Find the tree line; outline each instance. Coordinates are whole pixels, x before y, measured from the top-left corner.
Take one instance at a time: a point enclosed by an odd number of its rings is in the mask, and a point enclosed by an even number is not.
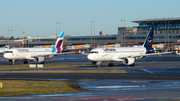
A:
[[[2,36],[1,35],[0,40],[14,40],[15,39],[12,35],[10,38]]]

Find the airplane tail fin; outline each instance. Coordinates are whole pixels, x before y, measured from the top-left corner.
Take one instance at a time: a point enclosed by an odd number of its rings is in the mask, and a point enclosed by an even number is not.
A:
[[[143,45],[143,47],[145,47],[147,51],[148,52],[152,52],[153,50],[152,46],[153,42],[153,38],[154,30],[153,32],[154,28],[150,28],[149,32]]]
[[[64,31],[62,31],[57,39],[55,44],[52,48],[52,53],[61,53],[63,49],[63,41],[64,35]]]

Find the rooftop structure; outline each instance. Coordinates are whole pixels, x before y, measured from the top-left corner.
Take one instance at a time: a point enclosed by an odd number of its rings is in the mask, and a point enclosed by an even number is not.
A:
[[[139,20],[133,21],[131,22],[137,23],[140,25],[137,27],[144,29],[150,29],[148,28],[152,27],[156,29],[168,29],[166,28],[173,29],[179,29],[180,27],[180,18],[162,18],[158,19],[151,19]]]

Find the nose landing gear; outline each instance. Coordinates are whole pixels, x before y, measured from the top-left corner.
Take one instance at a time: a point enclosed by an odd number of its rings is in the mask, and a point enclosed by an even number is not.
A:
[[[108,65],[110,67],[114,67],[114,64],[110,62]]]
[[[103,62],[99,61],[97,62],[96,63],[96,67],[99,68],[101,63]]]
[[[103,62],[101,61],[92,61],[92,63],[94,66],[95,64],[97,68],[99,68],[101,63]]]
[[[9,63],[10,61],[13,66],[15,63],[15,59],[10,60],[9,59]]]

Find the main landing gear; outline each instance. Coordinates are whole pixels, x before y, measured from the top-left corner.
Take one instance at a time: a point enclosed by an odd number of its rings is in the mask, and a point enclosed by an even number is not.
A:
[[[135,66],[135,63],[132,64],[128,66],[133,67]]]
[[[28,64],[28,61],[26,60],[25,59],[23,63],[25,64]]]
[[[44,61],[42,62],[41,63],[41,64],[45,64],[45,61]]]
[[[108,65],[110,67],[114,67],[114,64],[110,62]]]

